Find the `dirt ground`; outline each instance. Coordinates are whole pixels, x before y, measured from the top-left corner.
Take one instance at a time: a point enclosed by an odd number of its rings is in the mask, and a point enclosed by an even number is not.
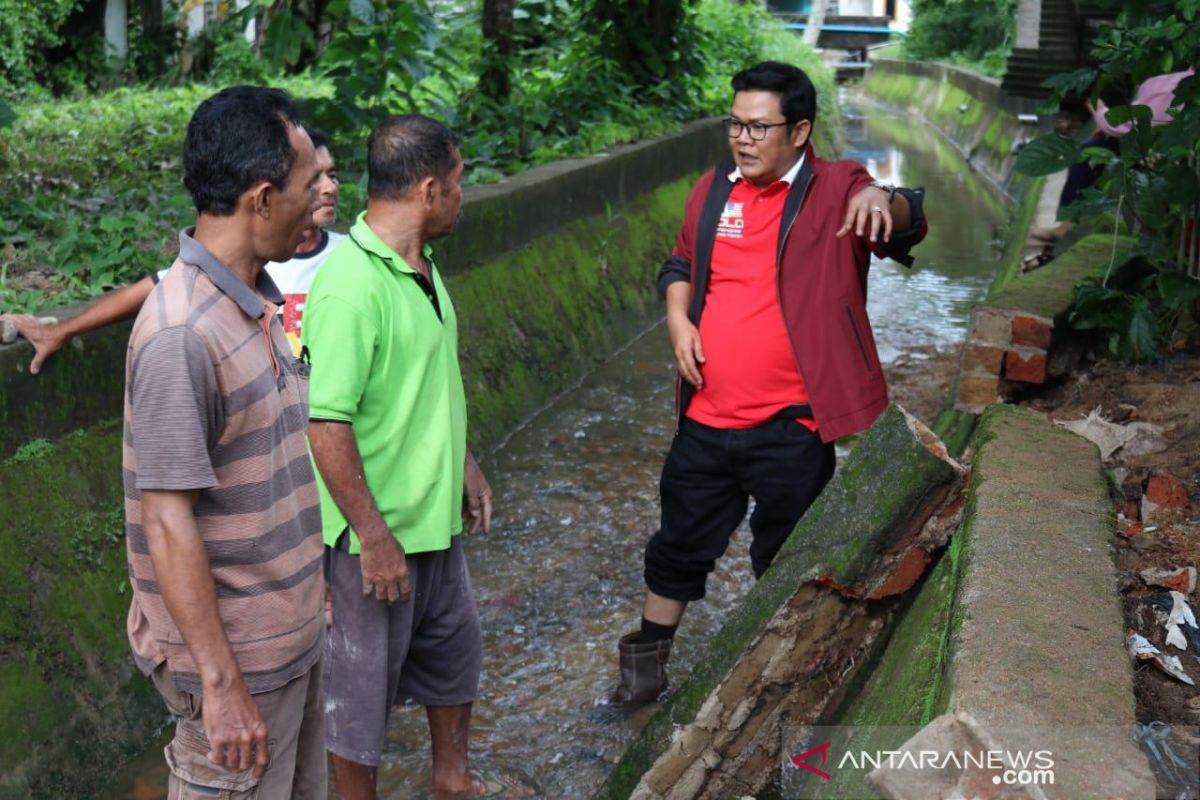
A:
[[[1118,519],[1116,541],[1120,588],[1127,626],[1154,644],[1165,655],[1175,655],[1190,678],[1200,684],[1200,649],[1194,641],[1185,652],[1165,643],[1166,631],[1147,600],[1170,589],[1149,584],[1140,574],[1148,568],[1171,569],[1200,566],[1200,434],[1200,353],[1179,353],[1152,364],[1134,367],[1114,362],[1098,362],[1027,404],[1057,420],[1080,418],[1099,406],[1104,416],[1114,422],[1143,421],[1160,427],[1167,447],[1162,452],[1125,457],[1119,449],[1107,462]],[[1197,798],[1197,747],[1200,743],[1200,688],[1169,676],[1148,660],[1135,664],[1136,715],[1140,724],[1164,723],[1171,728],[1167,746],[1186,763],[1172,766],[1170,755],[1162,745],[1147,749],[1159,780],[1161,796]],[[1187,493],[1187,505],[1177,508],[1161,507],[1143,515],[1142,498],[1151,477],[1166,474],[1178,479]],[[1194,585],[1186,598],[1195,612],[1198,599]],[[1167,728],[1155,725],[1156,732],[1165,733]]]
[[[932,426],[942,406],[958,363],[958,347],[940,349],[932,345],[924,347],[909,348],[890,364],[884,367],[891,400],[900,405],[927,425]]]

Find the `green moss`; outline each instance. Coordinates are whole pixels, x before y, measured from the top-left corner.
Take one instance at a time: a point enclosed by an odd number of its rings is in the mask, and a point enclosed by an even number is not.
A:
[[[1013,130],[1016,123],[1011,114],[1002,110],[998,110],[982,136],[982,143],[990,154],[998,161],[1002,161],[1008,157],[1011,152],[1014,141],[1014,136],[1008,132]]]
[[[987,304],[994,307],[1021,310],[1051,318],[1058,316],[1069,306],[1076,285],[1089,277],[1101,275],[1114,259],[1118,260],[1135,244],[1131,238],[1119,236],[1093,234],[1083,238],[1043,267],[1026,274],[1006,272],[1007,279],[998,283],[988,295]]]
[[[655,275],[675,236],[692,178],[672,182],[620,209],[575,222],[480,267],[450,278],[450,291],[459,312],[462,368],[467,391],[473,447],[485,447],[498,439],[525,416],[578,379],[662,312],[653,287]]]
[[[146,681],[134,673],[123,631],[129,598],[119,588],[126,575],[120,462],[121,436],[119,425],[110,423],[67,435],[50,446],[0,464],[0,580],[6,588],[0,598],[0,770],[0,797],[54,797],[85,796],[112,761],[142,743],[162,722],[161,706]]]
[[[0,772],[7,772],[29,755],[37,743],[50,736],[54,729],[65,717],[64,706],[55,700],[50,685],[21,662],[0,662],[0,768]]]
[[[1007,285],[1021,276],[1021,264],[1024,253],[1026,238],[1036,216],[1037,208],[1045,178],[1038,178],[1030,181],[1024,186],[1024,190],[1013,213],[1006,237],[1006,245],[1001,260],[1000,267],[989,290],[989,298],[999,292]]]

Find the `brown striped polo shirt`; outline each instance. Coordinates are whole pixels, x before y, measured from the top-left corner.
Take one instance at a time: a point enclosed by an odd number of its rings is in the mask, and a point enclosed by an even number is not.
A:
[[[147,674],[165,660],[180,690],[198,694],[201,690],[197,666],[164,604],[142,524],[141,490],[200,490],[194,516],[208,556],[224,628],[251,694],[272,691],[305,672],[318,661],[323,620],[323,587],[319,500],[305,437],[307,418],[307,376],[292,352],[275,312],[283,297],[264,271],[255,292],[185,231],[180,234],[180,256],[149,296],[135,322],[127,354],[123,452],[128,564],[133,596],[128,618],[128,634],[137,664]]]

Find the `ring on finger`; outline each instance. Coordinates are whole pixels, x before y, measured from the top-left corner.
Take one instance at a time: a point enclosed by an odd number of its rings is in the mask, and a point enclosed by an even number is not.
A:
[[[880,206],[876,205],[871,207],[871,212],[874,213],[882,213],[882,209]]]

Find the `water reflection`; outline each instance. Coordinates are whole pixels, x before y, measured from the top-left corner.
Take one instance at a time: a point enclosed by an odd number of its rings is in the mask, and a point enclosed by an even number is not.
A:
[[[615,640],[635,625],[640,611],[642,547],[657,523],[657,477],[672,432],[672,363],[663,329],[645,334],[577,388],[539,414],[485,461],[497,498],[494,532],[468,541],[468,555],[485,635],[482,695],[475,707],[470,746],[476,763],[522,774],[538,782],[548,799],[587,798],[600,784],[651,710],[622,723],[598,724],[587,713],[610,693],[616,677]],[[959,342],[969,307],[985,291],[995,267],[994,236],[1003,208],[934,133],[906,119],[873,116],[853,124],[850,157],[864,161],[879,179],[926,188],[931,230],[912,270],[885,259],[871,269],[869,310],[883,359],[888,362],[911,347]],[[748,532],[742,530],[709,583],[709,597],[692,605],[681,629],[671,663],[675,681],[694,663],[705,637],[714,632],[749,587]],[[425,717],[420,708],[397,709],[389,728],[380,779],[381,797],[401,799],[425,795],[429,757]],[[145,800],[165,796],[160,744],[119,778],[105,797]]]

